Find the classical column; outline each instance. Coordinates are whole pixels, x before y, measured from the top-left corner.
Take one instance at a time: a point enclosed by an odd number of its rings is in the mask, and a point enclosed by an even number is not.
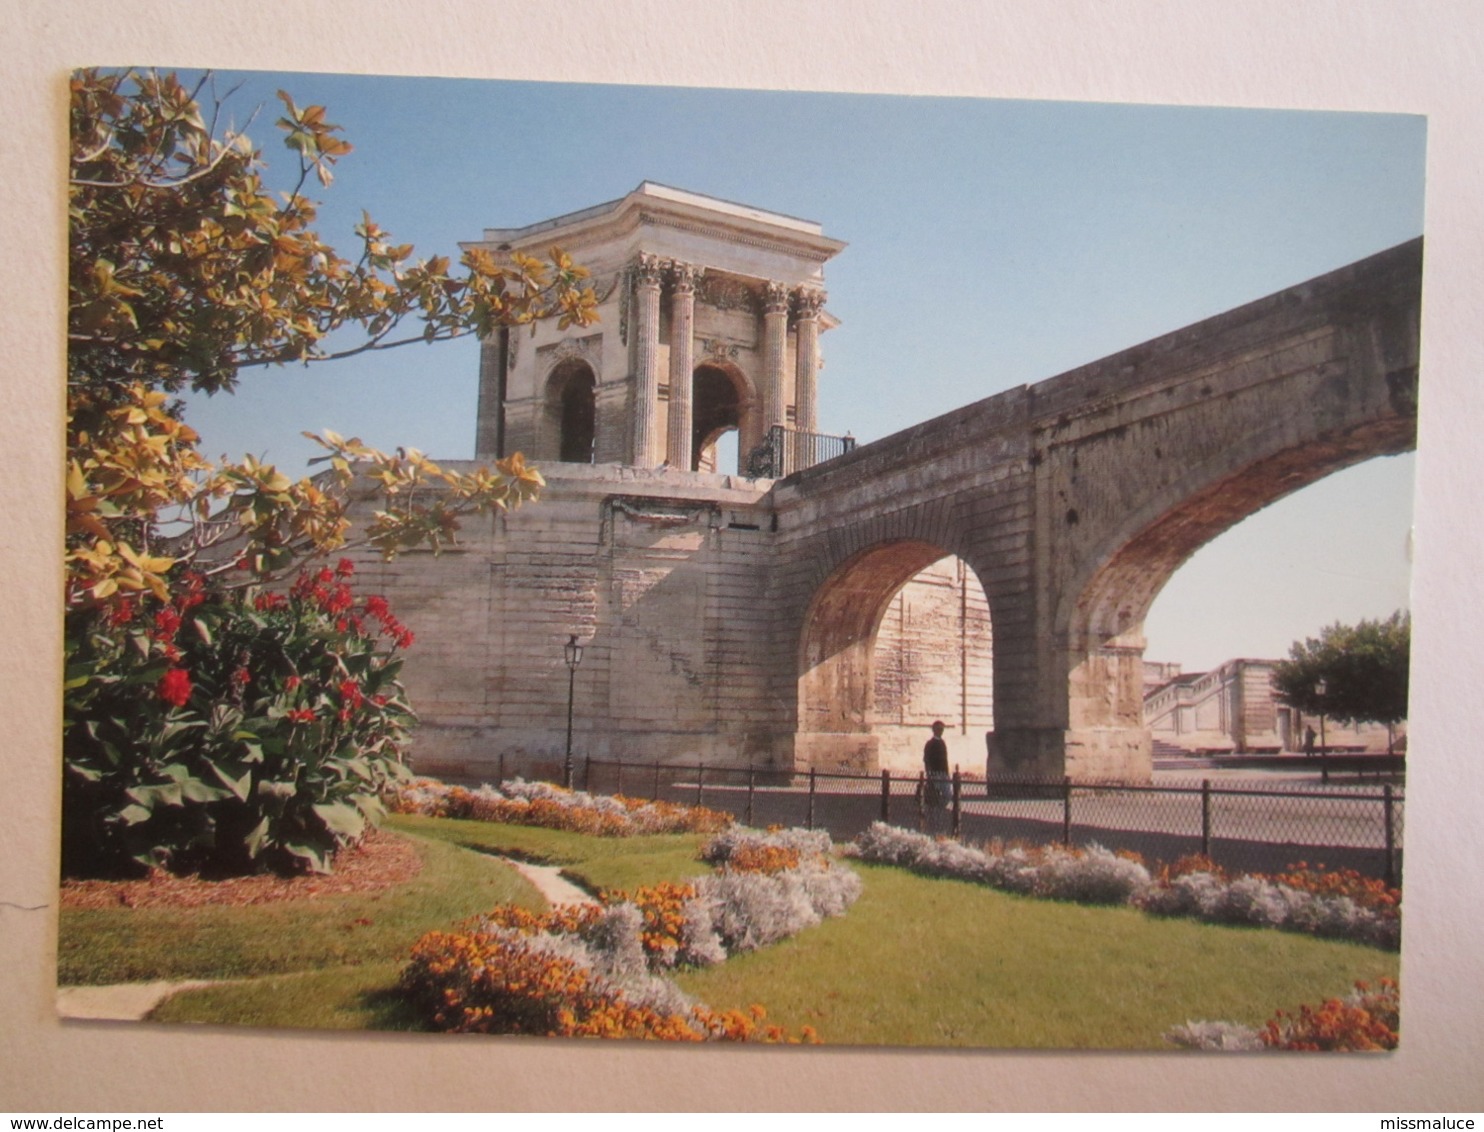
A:
[[[763,369],[762,414],[765,429],[786,424],[786,408],[784,398],[784,376],[789,298],[788,287],[777,281],[767,283],[764,302],[763,327]]]
[[[694,359],[694,296],[695,282],[700,272],[690,265],[674,262],[670,274],[672,285],[667,456],[670,467],[685,471],[691,470],[693,425],[692,394]]]
[[[660,261],[654,256],[646,253],[640,255],[634,266],[637,318],[635,350],[635,387],[632,461],[637,466],[649,468],[658,465],[660,444],[657,433],[659,312],[661,273]]]
[[[802,289],[795,296],[796,323],[795,424],[799,432],[796,468],[808,467],[815,462],[811,434],[817,432],[817,391],[819,315],[826,298],[822,290]]]
[[[507,385],[509,327],[497,330],[481,342],[477,414],[476,459],[495,459],[505,456],[504,447],[505,404]]]

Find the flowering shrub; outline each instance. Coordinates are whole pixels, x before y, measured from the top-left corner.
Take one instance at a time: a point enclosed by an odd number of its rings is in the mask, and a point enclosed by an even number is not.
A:
[[[76,610],[69,613],[64,731],[64,871],[82,873],[145,866],[237,872],[263,867],[327,871],[333,851],[356,840],[382,813],[380,791],[403,775],[403,749],[413,717],[398,681],[402,650],[412,639],[380,597],[358,601],[351,588],[353,563],[342,559],[338,567],[303,572],[287,594],[248,589],[209,593],[199,577],[185,579],[165,601],[141,598],[116,601],[105,612]]]
[[[1164,1036],[1174,1045],[1184,1048],[1210,1050],[1382,1051],[1397,1048],[1399,1037],[1399,988],[1394,980],[1382,979],[1374,990],[1365,982],[1356,982],[1354,991],[1343,999],[1327,999],[1320,1007],[1300,1006],[1297,1016],[1280,1010],[1260,1030],[1230,1022],[1194,1021],[1175,1027]]]
[[[1351,869],[1328,870],[1309,867],[1306,862],[1300,862],[1283,872],[1272,876],[1271,880],[1286,887],[1323,896],[1345,897],[1361,908],[1385,915],[1399,914],[1401,894],[1399,890],[1387,886],[1379,879],[1367,877]]]
[[[1129,904],[1154,914],[1191,917],[1211,922],[1263,926],[1351,940],[1393,950],[1399,946],[1400,926],[1399,894],[1350,871],[1330,875],[1301,865],[1274,878],[1258,874],[1230,877],[1205,858],[1187,857],[1161,870],[1157,881],[1133,854],[1112,853],[1095,844],[1082,850],[1055,845],[976,848],[876,822],[846,850],[865,861],[898,865],[926,875],[955,877],[1018,894],[1101,904]]]
[[[475,789],[452,786],[427,778],[397,785],[389,801],[394,812],[417,813],[431,816],[537,826],[599,836],[617,837],[667,833],[711,833],[731,825],[732,815],[700,807],[630,798],[619,795],[603,796],[571,791],[547,783],[529,783],[517,778],[496,786],[485,784]]]
[[[663,1038],[668,1040],[815,1041],[813,1031],[806,1026],[796,1039],[764,1023],[763,1007],[719,1013],[692,1002],[663,974],[678,966],[701,966],[723,961],[729,953],[755,949],[842,913],[861,892],[858,876],[829,862],[829,835],[792,831],[782,834],[731,831],[709,844],[702,856],[729,859],[720,874],[603,895],[603,904],[561,908],[540,915],[509,906],[496,909],[459,934],[430,933],[417,946],[402,979],[402,987],[431,1026],[441,1029],[582,1036]],[[799,853],[799,844],[818,850],[791,868],[771,868],[781,857]],[[754,869],[735,863],[740,858],[765,862],[769,868]]]
[[[1396,1049],[1399,1041],[1399,987],[1393,980],[1383,979],[1375,991],[1363,982],[1356,982],[1354,991],[1344,999],[1328,999],[1318,1009],[1302,1005],[1297,1016],[1280,1011],[1266,1025],[1261,1034],[1263,1042],[1268,1048],[1313,1051],[1375,1051]]]
[[[498,928],[474,934],[428,933],[413,949],[412,961],[403,973],[400,986],[433,1028],[443,1031],[691,1041],[818,1042],[813,1029],[805,1026],[795,1038],[778,1026],[764,1025],[765,1010],[756,1004],[747,1011],[716,1011],[688,1000],[677,990],[658,1003],[598,972],[572,952],[564,953],[561,937],[527,935]]]
[[[1344,896],[1360,907],[1386,915],[1398,915],[1401,898],[1400,891],[1375,878],[1368,877],[1352,869],[1330,870],[1301,861],[1276,874],[1247,874],[1286,888],[1323,896]],[[1195,873],[1211,874],[1223,883],[1229,883],[1232,879],[1226,870],[1208,857],[1194,853],[1160,869],[1156,879],[1163,886],[1168,886],[1180,877]]]

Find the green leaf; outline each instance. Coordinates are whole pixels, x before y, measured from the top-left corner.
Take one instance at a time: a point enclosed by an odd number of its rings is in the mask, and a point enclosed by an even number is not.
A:
[[[198,779],[192,779],[181,784],[181,795],[186,802],[207,803],[218,801],[231,796],[230,792],[222,787],[212,785]]]
[[[125,806],[118,814],[119,819],[126,825],[132,825],[149,820],[153,815],[151,810],[141,805],[136,805]]]
[[[211,769],[226,788],[229,793],[240,801],[245,802],[249,800],[252,787],[252,769],[238,764],[211,763]]]
[[[311,808],[328,830],[342,840],[354,839],[364,832],[365,820],[359,810],[352,805],[337,802],[315,804]]]
[[[177,807],[182,804],[181,786],[176,783],[134,787],[125,791],[125,795],[138,804],[150,809],[163,805]]]
[[[248,852],[250,859],[256,859],[262,851],[270,826],[269,818],[265,816],[244,838],[244,845]]]
[[[320,873],[326,873],[330,872],[327,854],[325,849],[318,846],[302,843],[285,843],[282,848],[288,853],[305,861],[313,871]]]

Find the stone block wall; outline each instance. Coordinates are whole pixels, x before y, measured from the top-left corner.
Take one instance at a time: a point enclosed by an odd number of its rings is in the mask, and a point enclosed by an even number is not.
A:
[[[767,694],[775,658],[767,597],[772,549],[766,519],[757,512],[763,489],[731,477],[553,464],[545,468],[549,486],[540,501],[505,515],[468,521],[458,551],[408,554],[388,565],[364,555],[357,563],[364,593],[383,593],[416,635],[403,676],[421,721],[414,745],[415,768],[422,773],[475,778],[495,776],[503,753],[507,772],[558,775],[565,756],[568,677],[562,646],[575,633],[585,650],[572,682],[574,758],[766,766],[787,758],[792,705],[776,705]]]

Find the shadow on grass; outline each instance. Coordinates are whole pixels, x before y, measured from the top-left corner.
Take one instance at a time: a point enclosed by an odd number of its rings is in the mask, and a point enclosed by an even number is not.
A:
[[[430,1029],[415,1010],[399,987],[393,986],[365,991],[356,996],[356,1001],[366,1020],[366,1029],[411,1032],[424,1032]]]

